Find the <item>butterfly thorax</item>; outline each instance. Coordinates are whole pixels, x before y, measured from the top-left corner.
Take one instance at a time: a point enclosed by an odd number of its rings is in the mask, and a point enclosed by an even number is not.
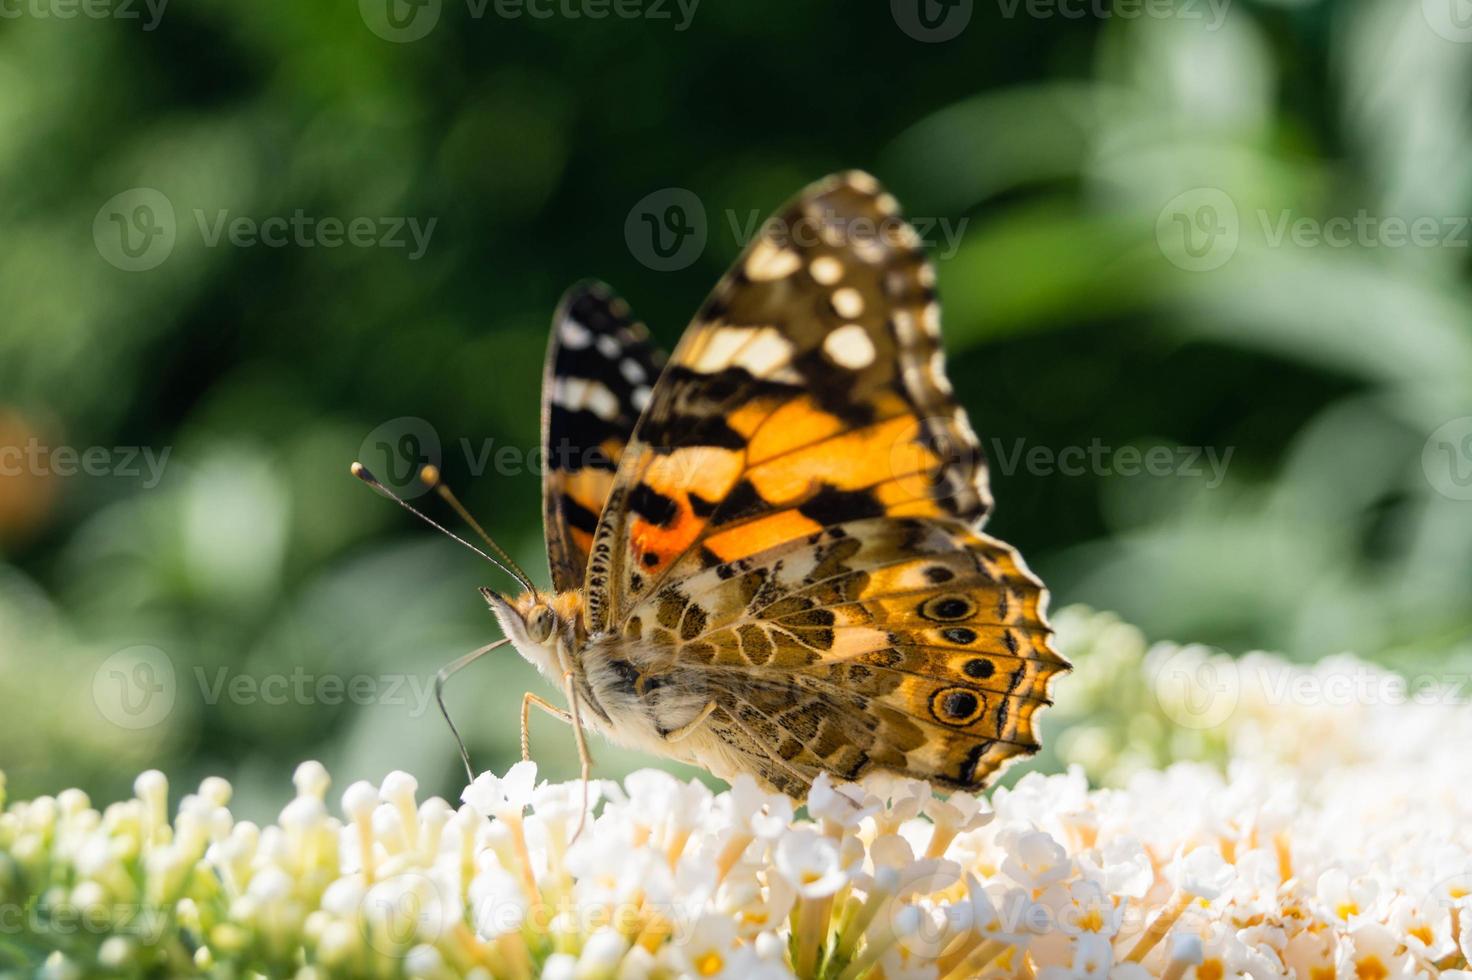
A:
[[[682,751],[673,751],[668,743],[669,736],[696,718],[708,700],[707,683],[699,670],[679,667],[668,649],[645,643],[635,636],[619,634],[589,634],[585,627],[582,590],[569,590],[549,596],[527,592],[510,601],[493,593],[487,597],[516,649],[559,689],[563,686],[563,671],[569,670],[585,710],[583,721],[613,740],[628,747],[688,758],[715,771],[729,770],[724,758],[704,758],[711,753],[702,751],[704,739],[689,740]],[[527,627],[539,606],[548,606],[555,615],[555,627],[544,642],[535,641]]]

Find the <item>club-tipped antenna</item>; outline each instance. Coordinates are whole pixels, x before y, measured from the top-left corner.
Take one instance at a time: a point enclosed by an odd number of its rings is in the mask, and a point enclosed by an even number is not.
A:
[[[536,591],[530,584],[530,578],[513,558],[487,533],[479,522],[473,517],[447,485],[443,484],[439,468],[431,464],[423,466],[418,477],[424,484],[434,490],[505,564],[509,568],[514,570],[513,574],[527,587],[528,591]]]
[[[536,591],[528,577],[516,567],[514,562],[508,564],[487,553],[435,521],[408,503],[390,489],[377,480],[369,470],[359,462],[354,461],[349,469],[352,475],[434,528],[480,556],[516,579],[527,592]]]

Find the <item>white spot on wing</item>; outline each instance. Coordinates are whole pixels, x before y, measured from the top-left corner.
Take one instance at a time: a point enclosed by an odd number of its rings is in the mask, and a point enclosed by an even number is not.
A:
[[[646,408],[650,401],[652,392],[650,388],[646,386],[642,386],[634,390],[631,396],[631,400],[636,409],[642,412]]]
[[[849,324],[832,332],[824,339],[823,348],[828,358],[840,366],[853,370],[859,370],[873,363],[876,353],[874,346],[864,328],[856,324]]]
[[[837,289],[832,295],[831,300],[833,308],[840,316],[846,319],[855,319],[863,313],[864,305],[862,296],[856,289],[849,287]]]
[[[616,359],[621,352],[621,348],[617,340],[613,337],[605,334],[599,337],[596,342],[596,346],[599,352],[604,356],[610,359]]]
[[[755,244],[745,263],[744,270],[747,276],[754,281],[771,281],[787,277],[801,267],[801,258],[792,249],[776,246],[770,240],[763,238]]]
[[[563,346],[572,349],[581,349],[586,347],[593,341],[593,335],[586,327],[571,318],[562,320],[559,330],[560,340]]]
[[[932,353],[929,366],[931,375],[931,380],[937,389],[946,394],[952,393],[952,387],[945,373],[944,355],[939,349]]]
[[[842,263],[830,256],[820,256],[812,261],[809,268],[810,273],[815,281],[822,285],[833,285],[842,279],[844,271]]]
[[[731,367],[742,367],[755,376],[764,377],[789,363],[792,351],[791,345],[775,328],[721,327],[715,329],[709,341],[691,366],[696,372],[711,373]]]
[[[583,378],[565,377],[556,379],[553,392],[553,403],[568,410],[587,410],[607,421],[617,420],[619,413],[618,398],[603,384]]]
[[[764,327],[759,330],[753,340],[740,354],[735,361],[735,365],[744,368],[757,377],[763,377],[789,363],[792,353],[792,345],[772,327]]]
[[[623,377],[631,384],[640,384],[647,380],[646,373],[641,365],[632,358],[625,358],[620,363],[620,371]]]
[[[922,326],[926,333],[933,337],[940,336],[940,312],[938,304],[931,302],[926,305],[921,315]]]

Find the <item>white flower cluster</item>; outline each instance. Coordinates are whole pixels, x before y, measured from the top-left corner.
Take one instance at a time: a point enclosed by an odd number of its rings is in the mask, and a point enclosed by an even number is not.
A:
[[[986,801],[963,793],[941,798],[925,783],[886,778],[848,787],[818,781],[801,820],[788,800],[742,780],[722,794],[653,770],[635,773],[622,782],[539,784],[531,762],[474,781],[457,807],[435,797],[419,803],[415,779],[403,773],[345,788],[338,818],[329,813],[327,772],[311,762],[296,771],[297,796],[267,828],[232,818],[227,783],[209,779],[167,821],[164,777],[144,773],[132,799],[97,812],[78,790],[8,806],[0,821],[0,957],[33,954],[49,974],[448,978],[466,976],[579,980],[655,977],[951,978],[1230,977],[1366,980],[1419,977],[1472,980],[1472,709],[1450,700],[1342,705],[1271,703],[1239,673],[1231,741],[1238,750],[1226,773],[1196,762],[1136,773],[1121,789],[1090,789],[1080,769],[1053,776],[1031,774]],[[1258,658],[1218,667],[1324,679],[1325,672]],[[1194,669],[1191,676],[1214,685],[1222,675]]]

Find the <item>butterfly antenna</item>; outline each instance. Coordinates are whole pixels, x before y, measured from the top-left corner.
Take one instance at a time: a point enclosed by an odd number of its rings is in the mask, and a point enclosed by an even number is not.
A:
[[[529,591],[535,591],[529,577],[501,546],[491,538],[481,525],[468,511],[449,487],[442,482],[442,475],[435,465],[426,465],[420,471],[419,478],[425,485],[434,490],[505,564],[525,587]]]
[[[352,475],[445,535],[472,551],[513,577],[528,591],[534,591],[534,587],[527,576],[516,567],[514,562],[504,562],[488,554],[435,521],[408,503],[390,489],[377,480],[370,471],[359,462],[354,461],[349,469]]]
[[[508,643],[510,639],[503,639],[486,645],[460,657],[440,670],[436,676],[434,690],[435,696],[439,709],[455,740],[466,770],[468,782],[474,783],[475,773],[465,743],[450,715],[443,699],[443,687],[448,678],[474,661]]]

